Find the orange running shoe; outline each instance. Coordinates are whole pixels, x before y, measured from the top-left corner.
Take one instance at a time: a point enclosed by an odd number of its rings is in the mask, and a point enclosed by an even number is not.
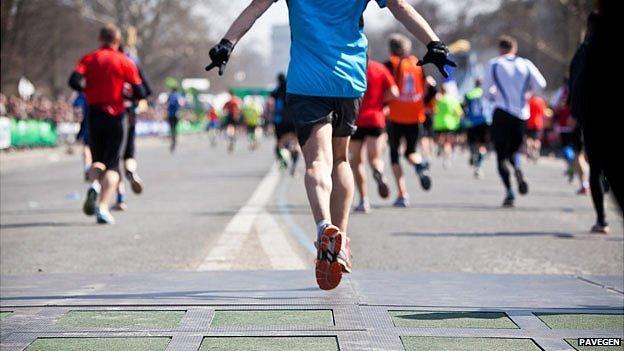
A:
[[[337,287],[340,283],[342,276],[342,266],[338,261],[338,255],[342,247],[342,235],[337,227],[332,225],[327,225],[323,230],[316,243],[317,251],[317,258],[315,262],[315,272],[317,284],[321,290],[331,290]]]
[[[350,245],[350,237],[346,237],[346,241],[344,246],[340,251],[337,258],[337,261],[341,264],[343,273],[351,273],[352,269],[352,257]]]

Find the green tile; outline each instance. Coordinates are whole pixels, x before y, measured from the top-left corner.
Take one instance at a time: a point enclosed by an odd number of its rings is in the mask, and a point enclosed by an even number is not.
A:
[[[499,312],[448,312],[426,311],[404,311],[395,310],[389,311],[395,326],[399,327],[418,328],[481,328],[504,329],[516,329],[518,328],[505,313]]]
[[[622,342],[622,345],[618,347],[619,346],[578,346],[578,340],[576,339],[566,339],[566,343],[567,342],[573,347],[577,350],[582,351],[620,351],[624,350],[624,342]]]
[[[534,314],[552,329],[567,329],[590,330],[605,330],[624,329],[624,315],[620,314],[582,314],[560,313],[536,313]]]
[[[279,327],[301,326],[302,327],[326,327],[334,325],[333,315],[332,310],[216,310],[211,325],[213,327],[262,327],[266,326]]]
[[[165,350],[170,340],[170,337],[134,337],[132,338],[39,338],[29,345],[26,351],[123,351],[161,351]]]
[[[300,351],[339,351],[336,337],[311,337],[303,336],[301,337],[208,337],[204,338],[199,351],[230,351],[234,350],[239,351],[291,351],[295,350]]]
[[[57,325],[64,328],[124,328],[147,329],[170,329],[178,326],[186,311],[88,311],[83,311],[75,310],[67,312],[57,323]]]
[[[1,312],[0,313],[0,320],[1,320],[10,316],[13,312],[9,311],[3,311]]]
[[[462,338],[440,337],[401,337],[404,346],[406,351],[464,351],[485,350],[508,351],[539,351],[541,350],[531,339],[516,339],[494,338]]]

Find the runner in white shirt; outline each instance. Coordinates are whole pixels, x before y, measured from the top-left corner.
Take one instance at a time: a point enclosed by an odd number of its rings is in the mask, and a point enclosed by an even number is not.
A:
[[[510,173],[506,164],[507,160],[512,164],[518,184],[518,192],[523,195],[528,193],[528,185],[522,174],[519,150],[523,142],[523,138],[526,121],[529,117],[528,96],[529,91],[538,92],[546,87],[546,82],[543,76],[531,61],[517,56],[517,43],[514,38],[507,36],[500,36],[498,47],[501,55],[489,61],[484,81],[484,93],[486,98],[493,100],[495,106],[491,130],[492,137],[497,155],[498,170],[507,192],[503,203],[503,207],[513,207],[515,198],[510,181]]]

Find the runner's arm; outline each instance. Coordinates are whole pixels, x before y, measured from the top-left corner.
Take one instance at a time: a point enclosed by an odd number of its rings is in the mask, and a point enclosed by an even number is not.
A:
[[[219,75],[223,75],[228,61],[236,43],[242,38],[253,25],[258,18],[268,9],[275,0],[253,0],[241,13],[235,20],[219,43],[209,50],[209,55],[212,62],[204,68],[207,72],[214,68],[218,68]]]
[[[399,96],[400,93],[398,88],[396,85],[392,85],[385,91],[384,98],[384,102],[387,103],[395,99]]]
[[[535,92],[539,92],[546,88],[547,83],[544,77],[539,70],[532,62],[527,60],[529,72],[530,73],[531,85],[532,88]]]
[[[136,68],[138,68],[139,76],[142,81],[142,84],[145,91],[145,97],[147,97],[151,96],[153,92],[150,85],[145,77],[143,70],[139,67]]]
[[[81,92],[85,89],[84,82],[84,77],[86,70],[87,63],[90,57],[89,55],[82,57],[81,59],[74,69],[74,70],[70,76],[68,81],[68,85],[75,91]]]
[[[272,5],[275,0],[253,0],[242,12],[232,24],[226,33],[223,38],[230,41],[234,45],[245,35],[259,17]]]
[[[147,97],[147,92],[143,82],[137,66],[128,58],[125,63],[124,70],[126,82],[131,85],[132,91],[132,100],[138,101]]]
[[[491,63],[489,63],[484,77],[482,90],[483,89],[484,96],[486,99],[491,101],[494,100],[494,95],[493,91],[494,87],[494,81],[492,73],[493,67]]]
[[[425,44],[434,41],[440,41],[440,40],[426,20],[405,0],[387,0],[386,5],[396,19],[404,25],[406,29],[410,32],[420,41]]]
[[[70,76],[68,81],[68,85],[74,90],[80,92],[82,92],[84,89],[82,82],[83,82],[83,75],[79,73],[75,70]]]

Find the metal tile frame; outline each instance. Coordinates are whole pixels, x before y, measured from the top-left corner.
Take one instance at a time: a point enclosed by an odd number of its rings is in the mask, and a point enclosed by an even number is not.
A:
[[[592,313],[605,314],[622,313],[621,309],[537,309],[533,310],[511,309],[513,310],[486,308],[475,309],[457,308],[433,308],[420,306],[416,307],[404,306],[360,306],[364,317],[364,322],[370,331],[385,334],[386,338],[378,341],[383,343],[388,342],[394,336],[399,337],[406,336],[456,337],[524,338],[531,339],[541,348],[546,351],[557,350],[573,350],[563,339],[586,337],[624,337],[624,330],[585,330],[551,329],[538,318],[534,313],[538,312],[583,313]],[[395,327],[389,312],[394,310],[411,311],[470,312],[504,312],[517,325],[518,329],[455,328],[417,328]],[[374,345],[380,347],[384,345]]]
[[[232,337],[237,336],[263,336],[268,337],[291,336],[336,336],[341,351],[360,351],[377,350],[404,351],[401,336],[518,338],[531,339],[545,351],[573,350],[563,339],[573,339],[581,337],[623,337],[624,330],[611,331],[550,329],[533,313],[544,312],[572,313],[621,314],[623,310],[616,308],[586,309],[518,309],[478,308],[474,309],[441,307],[361,305],[356,304],[300,305],[229,305],[214,306],[185,306],[181,305],[159,306],[96,306],[30,307],[2,308],[3,312],[9,310],[16,314],[2,320],[2,350],[23,350],[38,337],[139,337],[160,336],[172,338],[166,351],[180,350],[185,351],[198,350],[204,336]],[[69,310],[110,311],[124,310],[135,311],[157,311],[186,310],[185,314],[177,328],[169,330],[141,330],[119,329],[77,330],[57,327],[53,324]],[[334,327],[284,327],[210,328],[215,310],[332,310],[335,323]],[[390,314],[390,310],[456,312],[504,312],[520,329],[452,328],[417,328],[395,327]]]

